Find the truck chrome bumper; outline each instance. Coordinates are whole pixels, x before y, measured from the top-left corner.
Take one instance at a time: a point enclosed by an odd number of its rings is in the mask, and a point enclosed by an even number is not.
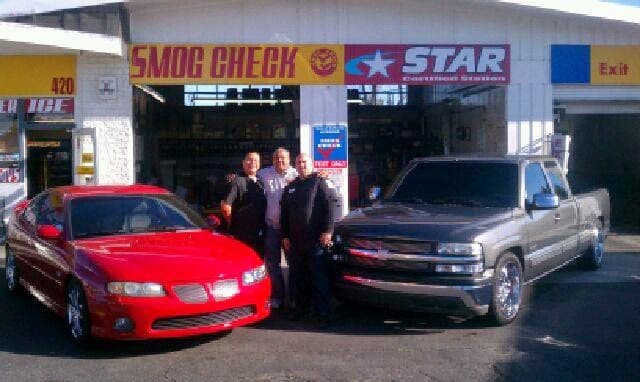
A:
[[[338,295],[346,298],[369,303],[380,306],[385,306],[415,311],[424,311],[440,313],[449,313],[474,314],[479,315],[487,313],[492,295],[491,278],[479,285],[434,285],[380,280],[345,274],[341,274],[335,284]]]

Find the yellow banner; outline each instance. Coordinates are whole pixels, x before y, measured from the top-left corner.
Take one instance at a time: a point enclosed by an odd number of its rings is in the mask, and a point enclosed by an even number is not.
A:
[[[591,84],[630,85],[636,85],[640,84],[640,46],[611,46],[593,45],[591,48]]]
[[[0,56],[0,96],[21,97],[60,96],[74,95],[76,86],[76,56]]]
[[[292,45],[270,44],[240,45],[188,44],[135,44],[130,47],[129,55],[130,65],[130,84],[168,85],[173,84],[340,84],[344,82],[344,45]]]

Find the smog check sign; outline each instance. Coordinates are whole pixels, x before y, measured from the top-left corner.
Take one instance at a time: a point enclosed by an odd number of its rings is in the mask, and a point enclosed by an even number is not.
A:
[[[347,168],[348,163],[347,156],[347,128],[346,124],[335,124],[331,125],[319,124],[313,126],[313,151],[314,167],[318,169],[339,168]]]

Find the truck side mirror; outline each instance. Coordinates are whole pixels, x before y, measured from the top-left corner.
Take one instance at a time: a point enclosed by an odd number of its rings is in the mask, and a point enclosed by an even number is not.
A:
[[[559,204],[559,199],[557,195],[549,193],[538,193],[533,195],[533,202],[530,209],[539,210],[547,210],[554,209],[558,208]]]

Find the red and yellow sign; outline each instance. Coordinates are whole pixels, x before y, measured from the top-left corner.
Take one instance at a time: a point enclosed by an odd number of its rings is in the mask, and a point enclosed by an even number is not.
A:
[[[617,46],[591,45],[591,84],[610,85],[625,85],[640,84],[640,46]]]
[[[75,95],[76,61],[76,56],[0,56],[0,96],[21,97],[66,96]]]
[[[340,84],[344,82],[344,45],[291,45],[267,44],[245,45],[157,44],[135,44],[130,47],[130,83],[135,84],[153,84],[157,85],[180,84]]]

